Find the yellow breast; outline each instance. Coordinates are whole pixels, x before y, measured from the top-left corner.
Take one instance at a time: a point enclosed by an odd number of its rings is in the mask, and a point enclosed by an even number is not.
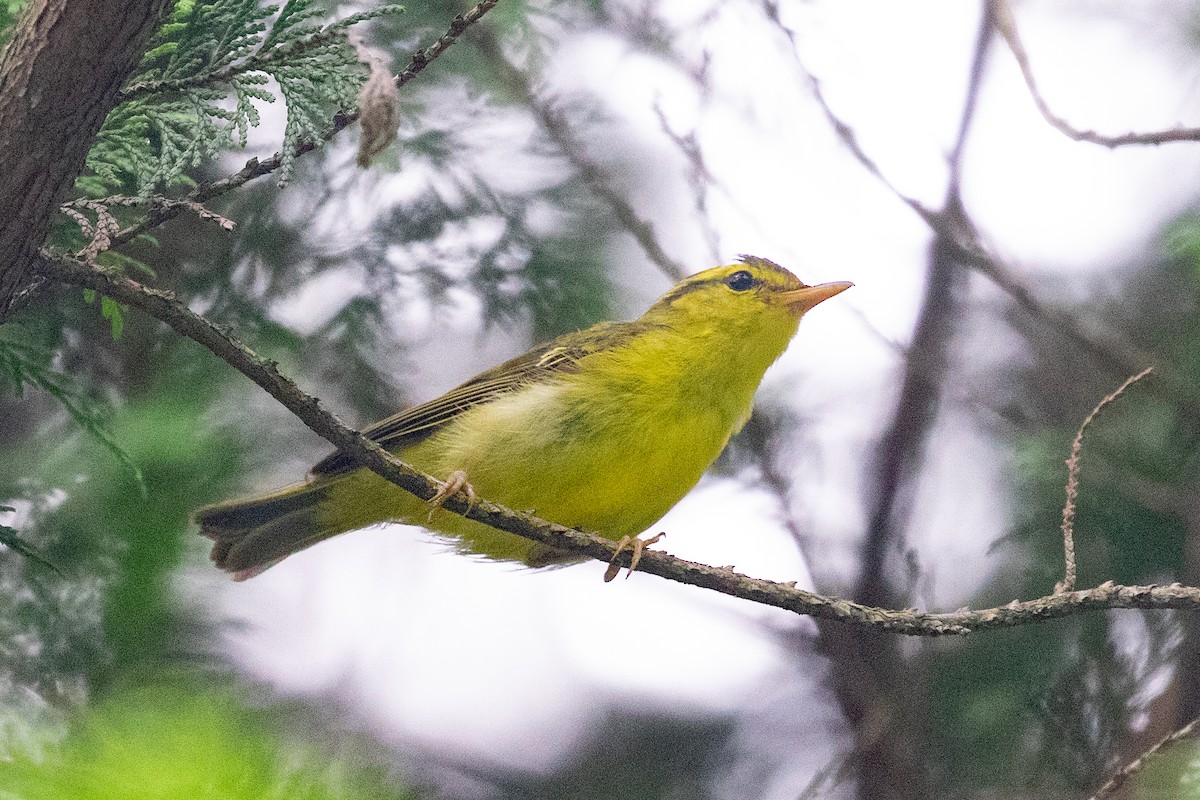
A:
[[[602,357],[561,378],[528,386],[462,414],[429,439],[396,455],[432,475],[443,477],[457,470],[464,471],[478,496],[613,539],[644,532],[691,489],[747,417],[755,381],[732,402],[714,402],[713,394],[666,373],[666,363],[649,370],[629,369],[627,350],[618,364]],[[440,511],[429,521],[423,503],[361,469],[338,482],[322,511],[341,524],[360,527],[386,520],[413,522],[456,537],[460,549],[496,558],[541,563],[556,560],[532,542]]]

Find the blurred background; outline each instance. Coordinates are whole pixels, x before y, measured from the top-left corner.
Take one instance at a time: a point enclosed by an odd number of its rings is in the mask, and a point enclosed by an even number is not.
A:
[[[633,319],[681,276],[750,253],[781,262],[808,283],[851,279],[857,287],[813,312],[760,389],[755,417],[698,488],[656,526],[669,553],[874,604],[947,610],[1045,595],[1062,573],[1060,514],[1070,440],[1089,409],[1130,374],[1153,363],[1161,374],[1107,410],[1086,441],[1077,531],[1081,584],[1200,582],[1200,143],[1108,148],[1069,139],[1040,116],[1014,57],[979,2],[504,0],[401,92],[401,138],[366,171],[355,167],[356,127],[299,161],[286,188],[264,178],[212,204],[237,230],[182,216],[127,250],[165,287],[272,359],[343,418],[360,426],[441,392],[538,341],[608,318]],[[952,640],[914,640],[821,623],[640,574],[604,585],[600,563],[539,572],[457,556],[420,528],[385,525],[315,546],[242,585],[214,569],[187,516],[195,506],[296,481],[329,447],[231,367],[133,310],[117,332],[96,303],[67,288],[48,293],[0,331],[6,367],[0,405],[0,519],[60,570],[0,548],[0,794],[17,797],[744,798],[1084,798],[1153,742],[1200,714],[1200,619],[1184,613],[1099,613]],[[1117,134],[1200,123],[1200,7],[1190,0],[1062,2],[1011,6],[1046,103],[1079,128]],[[419,1],[356,29],[398,72],[468,4]],[[1124,797],[1200,797],[1196,746],[1184,743],[1125,790]],[[196,175],[214,180],[278,149],[285,116],[276,102],[241,150]],[[21,379],[11,353],[53,352],[46,383]],[[965,231],[1004,271],[964,258],[947,237]],[[329,2],[330,19],[367,6]]]

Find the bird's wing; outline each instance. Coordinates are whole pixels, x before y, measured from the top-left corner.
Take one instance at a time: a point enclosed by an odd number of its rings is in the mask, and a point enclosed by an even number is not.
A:
[[[628,340],[633,334],[629,323],[602,323],[584,331],[568,334],[536,347],[525,354],[483,372],[459,386],[432,400],[409,408],[363,429],[362,434],[386,449],[395,451],[419,442],[466,411],[554,374],[577,371],[579,360],[595,352],[608,349]],[[357,469],[359,464],[343,452],[337,451],[318,462],[309,473],[315,477],[330,477]]]

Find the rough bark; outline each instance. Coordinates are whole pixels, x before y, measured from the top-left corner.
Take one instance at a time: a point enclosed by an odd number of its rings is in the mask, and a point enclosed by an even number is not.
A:
[[[52,216],[64,192],[71,187],[82,170],[89,146],[111,108],[117,103],[119,89],[138,62],[152,33],[158,26],[171,0],[32,0],[0,56],[0,222],[0,323],[5,319],[15,297],[29,286],[33,258],[49,232]]]

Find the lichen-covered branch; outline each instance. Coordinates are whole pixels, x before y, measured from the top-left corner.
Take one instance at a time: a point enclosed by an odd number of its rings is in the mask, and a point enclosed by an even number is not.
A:
[[[1111,796],[1116,792],[1132,777],[1143,770],[1153,759],[1183,740],[1194,736],[1200,727],[1200,718],[1197,718],[1166,736],[1122,768],[1109,779],[1089,800],[1102,800]]]
[[[952,635],[1030,624],[1091,611],[1129,608],[1200,610],[1200,588],[1174,584],[1167,586],[1125,586],[1108,583],[1092,589],[1056,594],[988,609],[937,613],[879,608],[804,591],[793,584],[754,578],[725,567],[711,567],[652,550],[644,553],[637,570],[807,616],[908,635],[927,636]],[[276,363],[264,358],[187,307],[168,292],[156,290],[68,258],[44,256],[36,267],[45,278],[88,288],[139,309],[200,344],[263,388],[313,431],[369,469],[424,500],[435,496],[442,484],[407,465],[347,426],[278,370]],[[590,533],[571,529],[480,499],[472,503],[457,494],[446,500],[443,508],[495,528],[554,547],[606,562],[613,559],[615,543]],[[616,557],[627,566],[631,554],[627,550]]]
[[[1089,426],[1094,422],[1104,408],[1122,395],[1130,386],[1146,377],[1152,372],[1152,368],[1148,367],[1137,374],[1130,377],[1115,390],[1104,397],[1093,409],[1081,424],[1072,443],[1070,455],[1066,461],[1068,473],[1065,489],[1065,498],[1060,529],[1063,535],[1064,547],[1064,578],[1055,586],[1055,593],[1074,590],[1075,586],[1077,569],[1074,542],[1074,523],[1079,481],[1079,474],[1084,435]]]

